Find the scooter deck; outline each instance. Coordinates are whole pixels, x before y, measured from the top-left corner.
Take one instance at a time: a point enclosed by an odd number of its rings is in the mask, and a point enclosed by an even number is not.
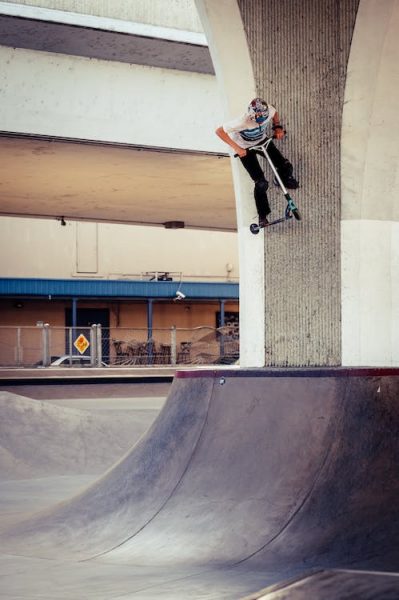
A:
[[[265,229],[275,225],[286,221],[293,218],[292,214],[289,216],[280,218],[275,220],[264,225],[259,225],[255,223],[254,223],[250,225],[250,229],[251,233],[256,234],[258,234],[261,229]]]

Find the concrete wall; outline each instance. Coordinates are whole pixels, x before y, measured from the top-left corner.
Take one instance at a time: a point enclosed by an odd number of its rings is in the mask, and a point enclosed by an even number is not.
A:
[[[399,46],[398,42],[399,22],[399,2],[395,0],[361,0],[349,59],[343,118],[342,151],[342,297],[343,364],[351,365],[399,365],[399,142],[399,119],[398,115],[399,97]]]
[[[167,10],[165,10],[165,0],[89,0],[44,0],[3,0],[7,3],[39,7],[64,11],[137,22],[198,32],[203,30],[194,6],[194,0],[167,0]]]
[[[213,134],[214,129],[221,119],[222,111],[214,76],[128,64],[4,47],[0,46],[0,87],[1,93],[0,130],[6,131],[168,147],[212,151],[224,150],[222,143]],[[184,90],[190,90],[190,102],[184,101]],[[149,104],[151,108],[151,122],[147,117]]]
[[[219,151],[225,148],[212,132],[221,120],[222,111],[214,76],[46,53],[0,46],[0,97],[1,101],[0,130],[12,132],[66,137],[172,148]],[[58,223],[35,220],[31,221],[2,218],[0,222],[2,257],[0,261],[0,276],[22,277],[70,277],[86,271],[101,277],[111,277],[119,274],[140,275],[141,271],[180,271],[193,278],[226,279],[226,264],[233,264],[232,277],[238,277],[238,263],[235,234],[218,234],[210,232],[164,231],[160,229],[99,225],[96,239],[92,240],[91,225],[71,223],[61,229]],[[86,233],[79,240],[89,239],[93,242],[91,258],[82,251],[80,257],[76,254],[78,227]],[[190,102],[183,102],[183,90],[190,90]],[[151,104],[151,120],[144,119]],[[13,245],[13,253],[6,251]]]
[[[142,271],[181,272],[185,280],[210,281],[237,281],[239,274],[237,239],[236,233],[180,230],[174,231],[161,228],[89,223],[67,222],[65,227],[52,220],[10,218],[4,217],[0,219],[0,277],[68,278],[73,277],[89,277],[119,279],[123,278],[140,279]]]

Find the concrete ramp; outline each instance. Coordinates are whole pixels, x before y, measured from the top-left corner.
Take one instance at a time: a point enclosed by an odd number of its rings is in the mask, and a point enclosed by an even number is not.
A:
[[[131,447],[133,441],[139,439],[155,418],[156,412],[142,411],[139,415],[125,411],[111,411],[105,412],[75,409],[54,405],[50,402],[33,399],[5,391],[0,391],[0,480],[41,478],[55,475],[90,474],[100,475]]]
[[[190,573],[223,571],[223,577],[243,580],[250,573],[257,573],[252,591],[260,588],[259,575],[263,573],[264,585],[313,568],[351,567],[394,571],[399,570],[399,470],[399,369],[350,369],[252,370],[232,369],[224,371],[181,372],[177,374],[165,407],[145,437],[98,481],[79,496],[35,516],[4,533],[1,544],[10,551],[27,556],[64,558],[106,563],[159,568],[161,572],[171,574],[171,569],[191,569]],[[239,596],[209,595],[213,598]]]
[[[398,576],[390,573],[376,573],[345,570],[319,571],[283,585],[278,584],[247,597],[243,600],[307,600],[315,598],[349,600],[355,599],[368,600],[397,600],[398,594]]]

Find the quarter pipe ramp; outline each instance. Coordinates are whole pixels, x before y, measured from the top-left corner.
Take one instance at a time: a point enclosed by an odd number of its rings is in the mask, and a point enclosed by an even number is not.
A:
[[[274,582],[315,569],[358,569],[399,572],[399,436],[399,369],[341,369],[259,370],[231,369],[223,371],[178,372],[164,408],[146,435],[123,458],[82,494],[20,523],[2,534],[2,544],[10,553],[38,558],[54,558],[87,564],[128,565],[166,574],[168,579],[175,568],[179,585],[170,597],[183,598],[194,580],[204,583],[203,595],[189,597],[236,598]],[[222,572],[224,582],[241,582],[224,596],[210,582]],[[159,596],[141,595],[132,581],[131,598]],[[160,590],[166,579],[156,579]],[[393,585],[399,586],[399,578],[392,577]]]

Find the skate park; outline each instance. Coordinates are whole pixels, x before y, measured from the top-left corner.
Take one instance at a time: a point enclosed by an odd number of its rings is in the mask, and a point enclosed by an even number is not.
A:
[[[32,515],[19,515],[11,526],[2,518],[3,598],[307,598],[397,598],[399,592],[397,495],[399,363],[397,300],[398,296],[397,155],[397,46],[395,37],[399,16],[399,3],[362,0],[347,3],[202,1],[196,2],[224,98],[226,115],[232,115],[250,96],[272,94],[278,99],[288,132],[289,151],[297,167],[302,186],[297,195],[304,221],[255,238],[249,231],[253,199],[251,186],[232,158],[241,262],[240,291],[240,367],[178,370],[171,385],[153,391],[153,415],[146,411],[130,445],[126,416],[114,414],[114,428],[105,440],[103,414],[93,415],[95,434],[78,409],[41,405],[42,415],[35,420],[35,410],[28,398],[20,409],[34,424],[31,449],[43,418],[48,419],[47,445],[54,450],[53,475],[74,462],[77,474],[79,449],[66,451],[62,428],[75,423],[93,477],[81,481],[81,491]],[[90,452],[90,435],[100,438],[105,458],[120,430],[120,456],[108,464]],[[43,458],[33,449],[30,457],[18,457],[12,468],[36,469]],[[24,422],[4,398],[11,429]],[[269,36],[257,35],[266,28]]]

